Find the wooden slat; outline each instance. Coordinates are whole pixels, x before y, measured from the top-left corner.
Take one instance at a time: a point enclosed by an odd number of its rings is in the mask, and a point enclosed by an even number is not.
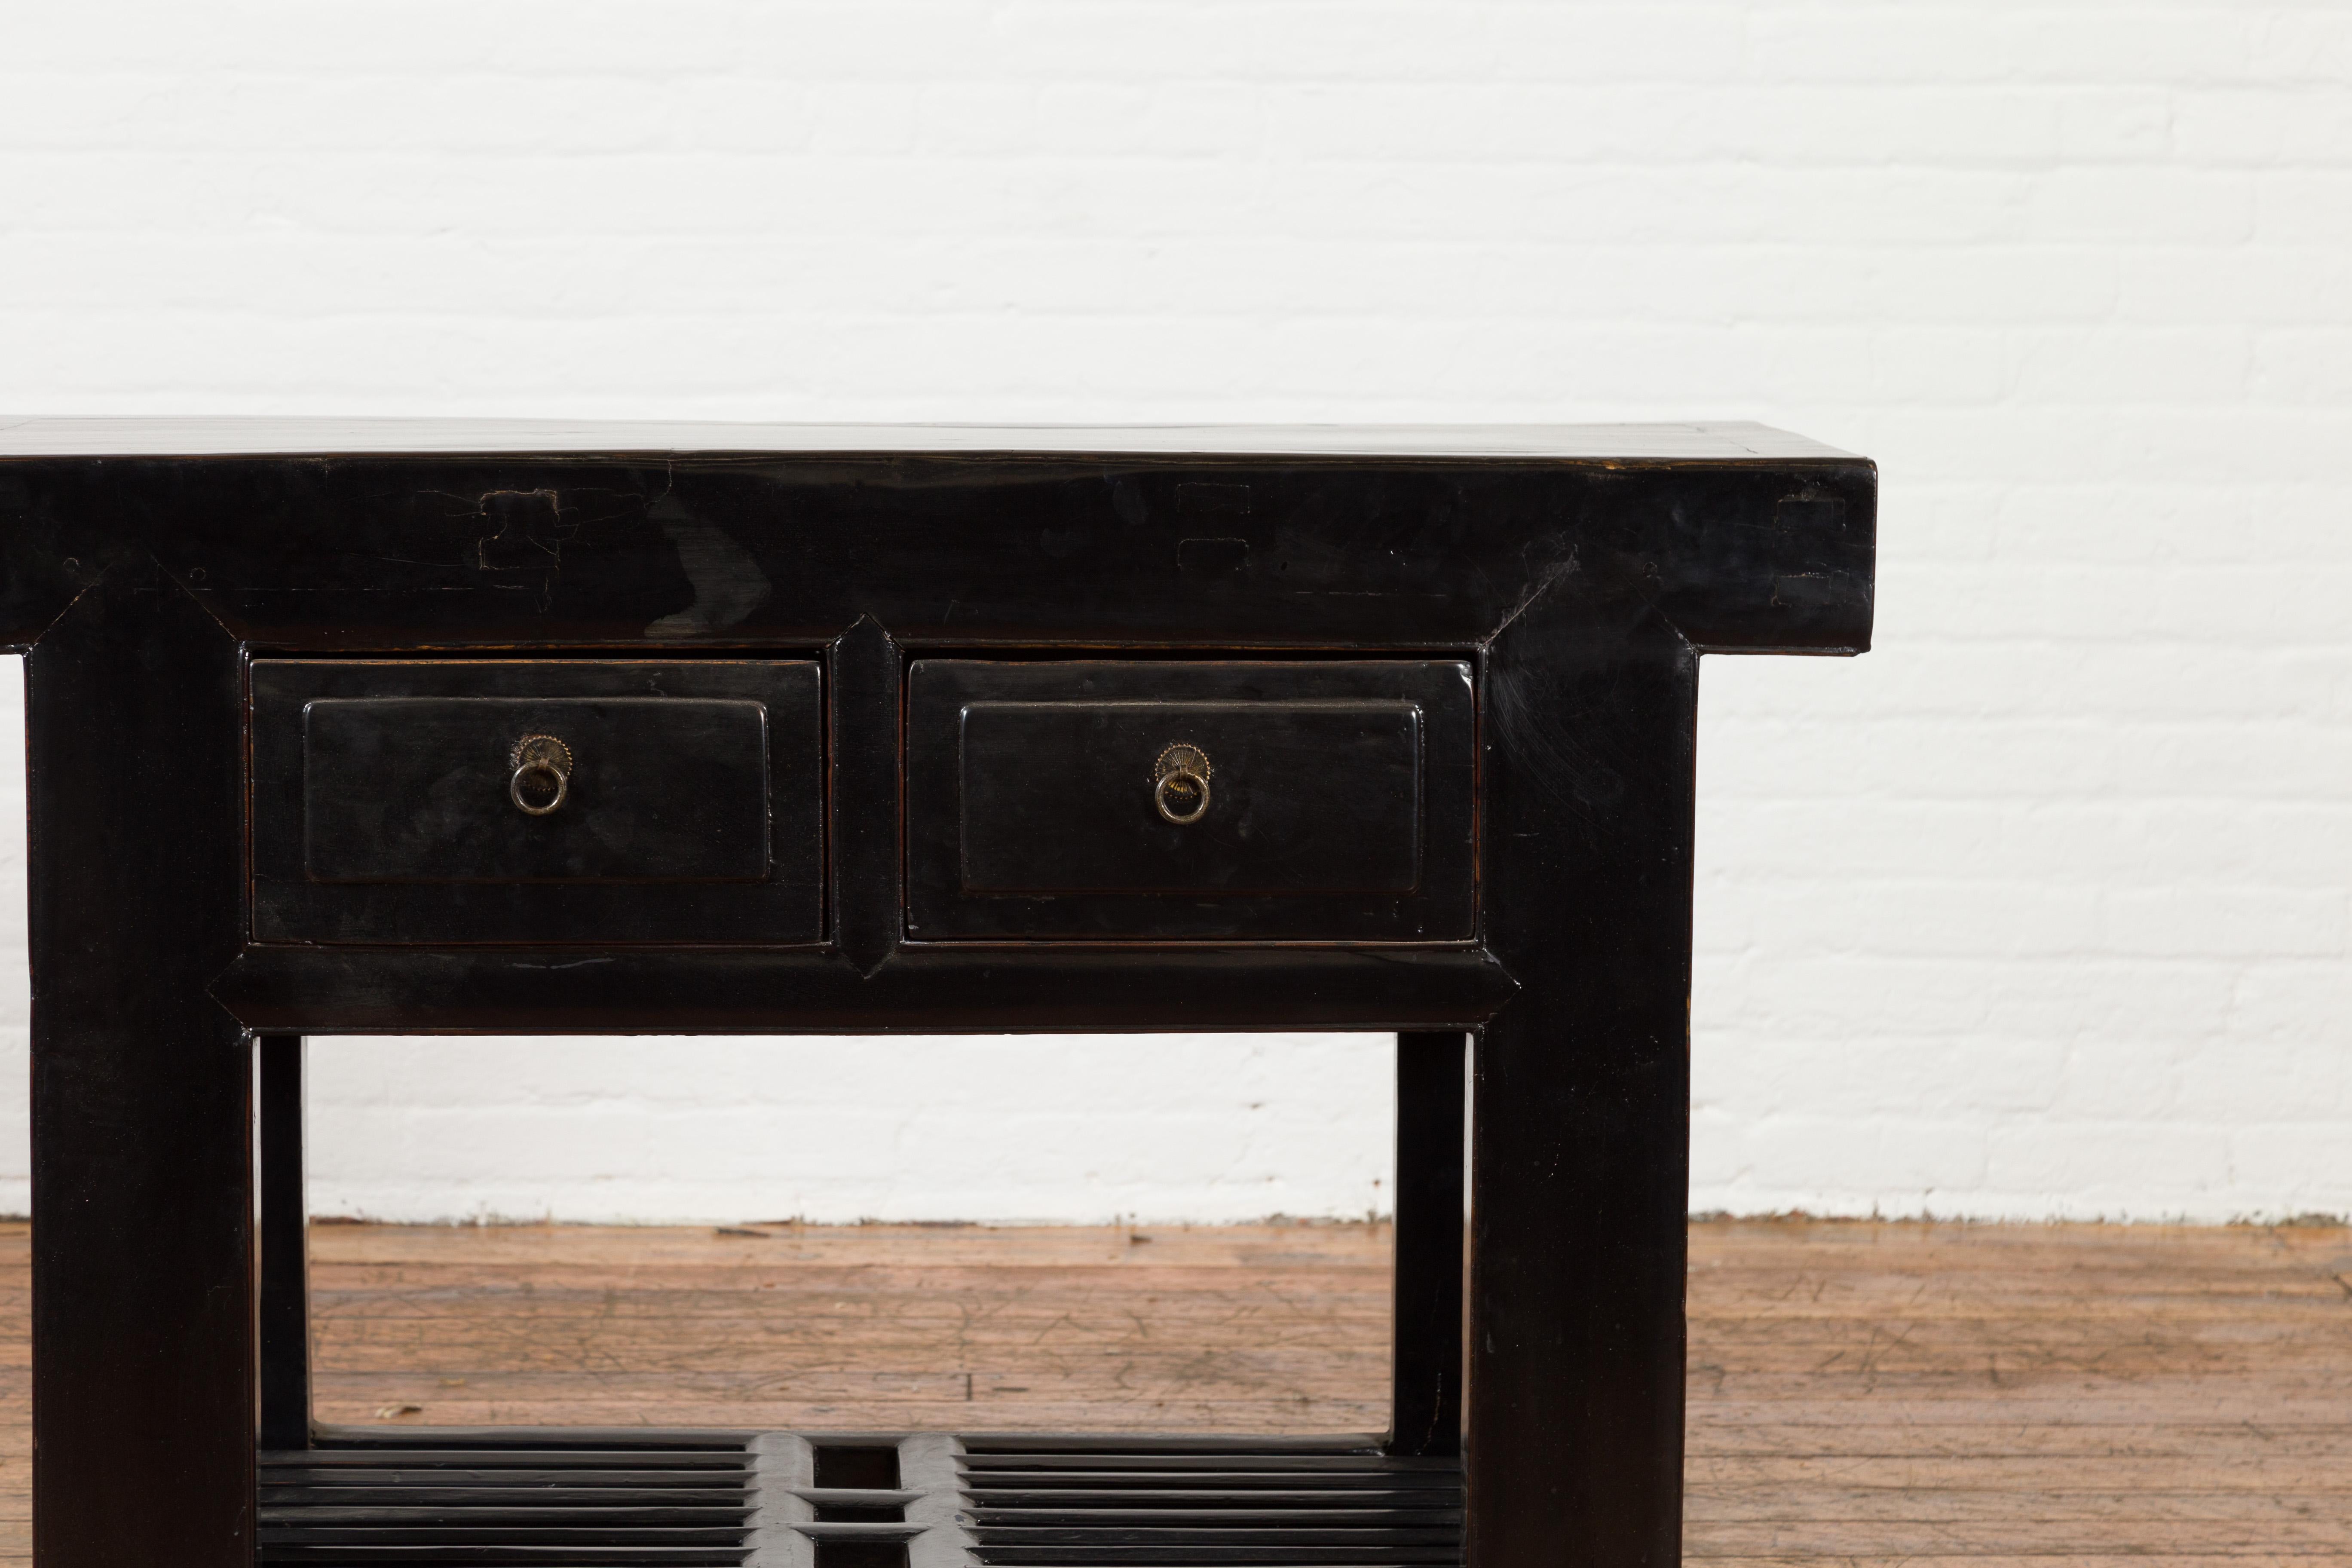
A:
[[[626,1546],[640,1563],[740,1564],[753,1509],[751,1458],[739,1446],[722,1449],[541,1447],[502,1449],[444,1438],[416,1448],[264,1450],[260,1461],[259,1562],[355,1563],[447,1561],[571,1563]]]

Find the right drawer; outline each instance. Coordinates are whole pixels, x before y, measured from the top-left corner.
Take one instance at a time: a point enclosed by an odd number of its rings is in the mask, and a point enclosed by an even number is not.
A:
[[[908,935],[911,940],[1463,941],[1475,935],[1475,721],[1472,668],[1460,660],[1159,662],[922,659],[908,671]]]

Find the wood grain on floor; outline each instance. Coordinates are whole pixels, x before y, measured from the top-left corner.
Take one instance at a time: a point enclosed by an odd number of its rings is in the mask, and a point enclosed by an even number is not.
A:
[[[1986,1565],[2352,1563],[2352,1234],[2340,1227],[2201,1228],[1724,1222],[1692,1226],[1687,1557],[1717,1564],[1888,1564],[1951,1557]],[[820,1427],[1368,1430],[1382,1423],[1389,1232],[1372,1226],[1005,1229],[757,1226],[740,1230],[319,1226],[313,1235],[321,1415],[340,1422],[666,1424]],[[0,1562],[28,1561],[26,1231],[0,1227]]]
[[[428,1424],[656,1424],[772,1428],[1373,1430],[1385,1425],[1388,1229],[1337,1225],[1182,1228],[772,1226],[714,1229],[315,1226],[312,1245],[319,1416],[346,1422],[414,1405],[405,1421]]]
[[[2287,1229],[1723,1223],[1693,1226],[1686,1539],[1690,1557],[1713,1562],[1883,1563],[1964,1557],[1974,1563],[2352,1563],[2352,1236],[2340,1227]]]

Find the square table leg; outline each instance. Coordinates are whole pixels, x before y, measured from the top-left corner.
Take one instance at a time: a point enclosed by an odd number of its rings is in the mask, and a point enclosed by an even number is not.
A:
[[[1698,652],[1641,605],[1579,605],[1572,600],[1531,610],[1493,648],[1485,669],[1488,814],[1483,827],[1489,940],[1521,986],[1482,1029],[1475,1043],[1465,1547],[1470,1568],[1572,1563],[1598,1568],[1653,1568],[1679,1562],[1685,1383],[1693,769]]]
[[[258,1334],[260,1447],[278,1450],[308,1448],[311,1439],[311,1340],[308,1290],[308,1234],[305,1173],[305,1040],[298,1036],[258,1037],[259,1236]]]
[[[32,1026],[35,1560],[40,1568],[245,1568],[254,1558],[255,1382],[252,1257],[251,1057],[247,1035],[206,989],[236,952],[239,923],[240,667],[235,639],[149,561],[124,560],[49,627],[26,657]]]
[[[1399,1455],[1441,1457],[1459,1454],[1463,1379],[1465,1057],[1467,1037],[1460,1033],[1408,1033],[1398,1036],[1392,1332],[1392,1416],[1389,1451]]]

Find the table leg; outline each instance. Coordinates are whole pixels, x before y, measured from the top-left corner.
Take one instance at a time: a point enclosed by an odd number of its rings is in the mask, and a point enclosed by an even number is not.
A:
[[[48,627],[27,656],[29,924],[32,978],[34,1544],[39,1568],[248,1568],[254,1555],[255,1387],[250,1049],[243,1028],[206,991],[237,950],[240,931],[240,668],[236,640],[150,562],[123,560]]]
[[[1466,1549],[1471,1568],[1571,1563],[1596,1568],[1659,1568],[1679,1561],[1683,1448],[1693,740],[1698,655],[1668,628],[1629,605],[1621,629],[1572,605],[1558,613],[1540,605],[1514,624],[1486,666],[1489,812],[1482,826],[1491,941],[1521,989],[1480,1031],[1475,1053]]]
[[[1463,1381],[1465,1035],[1458,1033],[1404,1033],[1398,1036],[1393,1265],[1391,1453],[1414,1456],[1450,1456],[1459,1453]]]
[[[305,1041],[299,1036],[266,1036],[257,1037],[260,1209],[258,1328],[260,1421],[259,1446],[266,1449],[301,1449],[310,1444],[310,1330],[308,1294],[308,1233],[304,1161],[305,1113]]]

